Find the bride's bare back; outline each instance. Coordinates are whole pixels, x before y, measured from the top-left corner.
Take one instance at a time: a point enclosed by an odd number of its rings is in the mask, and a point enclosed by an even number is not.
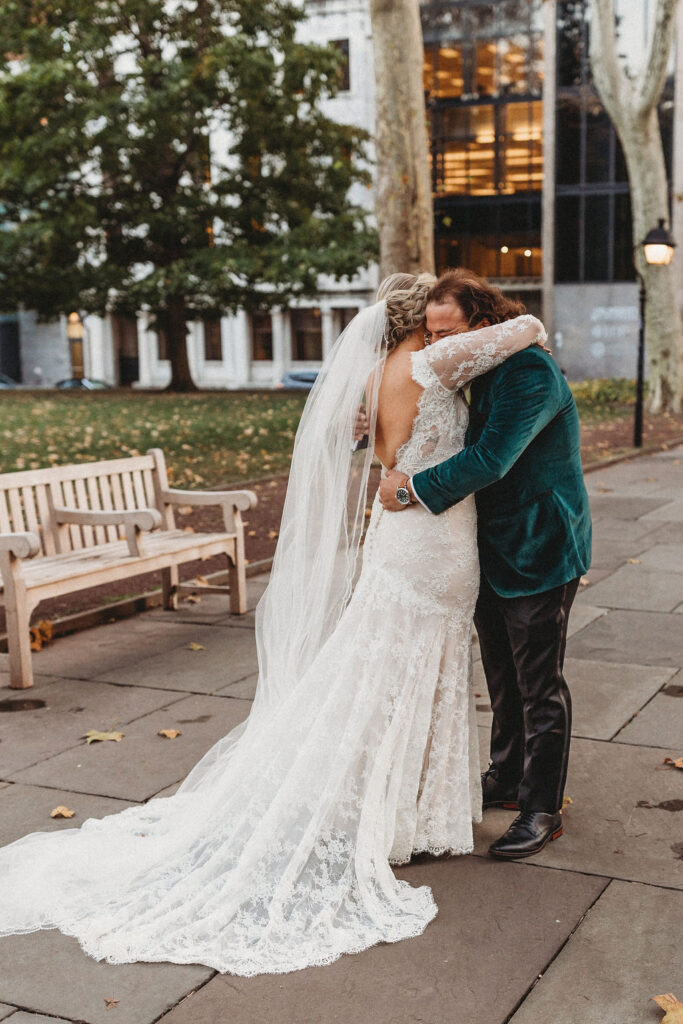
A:
[[[423,388],[412,379],[411,353],[422,349],[425,344],[423,330],[418,330],[404,339],[387,357],[379,389],[375,444],[375,451],[383,466],[388,469],[393,468],[398,450],[410,438]]]

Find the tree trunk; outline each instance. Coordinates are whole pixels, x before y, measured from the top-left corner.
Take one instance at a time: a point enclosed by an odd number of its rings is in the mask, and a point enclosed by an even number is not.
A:
[[[654,107],[646,116],[623,128],[619,133],[626,160],[630,184],[633,225],[633,239],[637,266],[645,281],[647,298],[645,323],[648,361],[648,404],[651,411],[680,411],[683,392],[680,355],[683,350],[683,337],[676,293],[674,266],[650,266],[645,260],[642,242],[649,230],[656,226],[660,218],[668,223],[668,186],[657,111]]]
[[[171,380],[166,390],[177,392],[190,392],[198,390],[192,378],[189,363],[187,347],[187,313],[184,298],[180,297],[169,300],[168,310],[158,318],[166,333],[168,355],[171,365]]]
[[[649,266],[645,261],[642,242],[648,231],[656,226],[660,218],[669,223],[668,184],[657,108],[665,82],[678,0],[657,0],[653,28],[646,59],[637,75],[628,73],[619,56],[613,0],[591,0],[590,63],[596,88],[620,138],[628,170],[633,220],[633,242],[636,264],[645,281],[647,295],[646,318],[649,394],[648,404],[651,412],[680,411],[683,405],[683,333],[677,300],[674,267]]]
[[[376,125],[375,136],[377,163],[376,212],[380,241],[380,277],[396,272],[418,273],[434,271],[433,230],[433,212],[423,80],[423,44],[418,0],[370,0],[373,39],[376,92]]]

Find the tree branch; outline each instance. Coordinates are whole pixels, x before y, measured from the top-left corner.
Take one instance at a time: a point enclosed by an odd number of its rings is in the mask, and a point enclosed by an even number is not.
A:
[[[589,54],[592,74],[602,102],[613,120],[621,119],[624,109],[629,107],[628,101],[624,106],[622,99],[627,99],[633,91],[633,86],[626,74],[617,56],[614,0],[590,0],[591,17]]]
[[[636,110],[640,116],[644,115],[659,101],[666,79],[669,58],[672,48],[678,0],[657,0],[655,23],[645,61],[638,79],[635,101]]]

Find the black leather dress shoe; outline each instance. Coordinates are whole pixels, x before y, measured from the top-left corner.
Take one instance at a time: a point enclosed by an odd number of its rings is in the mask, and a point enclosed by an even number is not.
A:
[[[552,814],[542,812],[522,811],[515,819],[504,835],[489,847],[489,852],[493,857],[508,859],[524,858],[540,852],[547,843],[561,836],[563,832],[562,817],[560,812]]]
[[[503,783],[498,779],[496,767],[492,765],[481,775],[483,808],[499,807],[511,810],[519,810],[517,791],[517,786],[512,786]]]

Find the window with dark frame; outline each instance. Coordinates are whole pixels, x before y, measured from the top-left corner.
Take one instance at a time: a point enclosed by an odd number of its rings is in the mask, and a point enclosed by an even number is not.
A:
[[[340,66],[340,92],[346,92],[350,91],[350,50],[349,39],[332,40],[329,45],[338,50],[341,57]]]
[[[322,362],[322,323],[321,312],[319,308],[308,308],[290,310],[291,320],[292,344],[292,358],[296,361]]]
[[[252,361],[273,361],[273,335],[272,314],[267,311],[256,311],[250,316],[251,336],[251,355]]]
[[[212,318],[203,320],[204,338],[204,357],[206,361],[222,361],[223,356],[222,347],[221,322],[219,318]]]

